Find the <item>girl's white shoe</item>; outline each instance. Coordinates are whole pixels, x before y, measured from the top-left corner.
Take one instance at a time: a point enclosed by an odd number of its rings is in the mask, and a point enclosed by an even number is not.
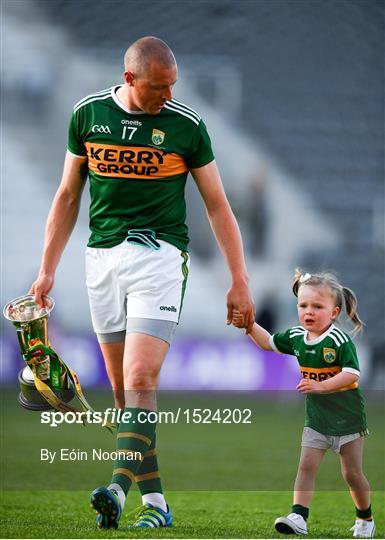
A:
[[[353,538],[374,538],[376,529],[375,524],[373,520],[370,521],[357,518],[354,525],[350,530],[353,531]]]

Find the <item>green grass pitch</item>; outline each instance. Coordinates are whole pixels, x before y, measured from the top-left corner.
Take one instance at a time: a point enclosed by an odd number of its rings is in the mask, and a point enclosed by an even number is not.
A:
[[[2,538],[197,538],[269,538],[286,537],[276,533],[273,527],[274,519],[290,506],[291,494],[287,492],[169,492],[167,498],[172,508],[174,516],[174,524],[173,528],[142,531],[128,529],[124,514],[118,530],[101,531],[96,529],[94,515],[88,505],[89,493],[85,492],[29,492],[9,492],[5,494],[3,501],[1,532]],[[309,538],[350,538],[352,534],[349,530],[354,521],[349,495],[345,492],[321,492],[315,495],[309,526]],[[373,505],[376,510],[377,538],[383,538],[385,533],[384,524],[384,494],[376,492],[373,495]],[[136,491],[131,498],[132,505],[140,504],[139,496]]]
[[[2,538],[247,538],[283,538],[273,528],[274,518],[290,511],[292,487],[298,461],[300,436],[303,422],[303,399],[292,393],[248,395],[242,394],[160,394],[159,410],[175,410],[179,408],[251,408],[252,424],[164,424],[158,427],[158,445],[162,477],[168,500],[174,514],[174,528],[159,530],[137,531],[128,529],[127,513],[140,504],[139,494],[134,490],[129,496],[118,531],[99,531],[95,525],[95,516],[89,505],[89,494],[95,487],[109,483],[112,466],[110,461],[55,462],[51,464],[40,460],[40,448],[58,451],[62,448],[77,449],[90,453],[92,448],[114,450],[114,437],[98,426],[61,426],[54,428],[41,424],[39,413],[24,411],[15,401],[16,390],[2,392],[2,483],[0,529]],[[340,474],[338,457],[329,451],[320,470],[309,522],[309,538],[350,538],[352,534],[349,530],[354,521],[354,508]],[[384,398],[372,396],[367,406],[371,436],[366,439],[365,470],[373,489],[373,507],[377,528],[377,538],[385,537],[384,452]],[[100,411],[111,405],[110,393],[87,391],[87,397]]]

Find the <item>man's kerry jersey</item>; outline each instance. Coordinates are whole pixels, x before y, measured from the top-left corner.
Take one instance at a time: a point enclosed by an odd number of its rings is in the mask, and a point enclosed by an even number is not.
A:
[[[307,331],[301,326],[296,326],[284,332],[272,335],[270,339],[270,345],[277,352],[296,356],[300,366],[302,377],[322,381],[334,376],[342,371],[360,375],[358,359],[355,346],[347,334],[332,324],[324,334],[313,340],[307,340]],[[333,393],[327,394],[307,394],[305,409],[305,426],[310,427],[325,435],[340,436],[365,431],[367,427],[363,398],[357,382],[351,385],[344,387]]]
[[[186,223],[185,185],[189,169],[202,167],[214,159],[210,139],[203,121],[197,113],[174,99],[167,101],[158,115],[151,115],[138,111],[131,112],[117,99],[116,92],[119,85],[86,97],[75,105],[69,127],[68,150],[78,156],[88,156],[88,162],[91,202],[89,211],[91,235],[88,243],[90,247],[113,247],[125,239],[128,229],[152,229],[158,238],[174,245],[184,251],[188,243],[188,232]]]

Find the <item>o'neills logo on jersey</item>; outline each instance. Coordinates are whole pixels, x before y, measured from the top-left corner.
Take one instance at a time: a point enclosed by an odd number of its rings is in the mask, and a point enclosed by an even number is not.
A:
[[[185,161],[181,155],[147,147],[123,146],[86,142],[85,145],[87,149],[88,161],[88,166],[91,171],[99,175],[108,177],[145,179],[171,177],[188,171]]]

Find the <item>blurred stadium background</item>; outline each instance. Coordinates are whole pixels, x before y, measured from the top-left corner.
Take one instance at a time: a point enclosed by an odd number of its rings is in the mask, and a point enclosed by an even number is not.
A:
[[[385,358],[384,289],[384,1],[324,0],[180,1],[2,0],[2,144],[3,303],[26,292],[38,273],[46,216],[61,175],[66,142],[67,126],[73,104],[87,94],[122,81],[122,57],[128,45],[142,35],[155,35],[165,40],[176,54],[181,74],[174,96],[199,111],[208,125],[225,187],[242,229],[258,319],[272,332],[296,323],[295,301],[290,291],[291,276],[296,265],[308,271],[330,268],[338,272],[344,284],[356,291],[366,328],[358,344],[366,388],[383,390]],[[187,188],[192,263],[182,322],[163,371],[161,386],[165,389],[206,389],[261,390],[293,388],[299,376],[295,361],[263,355],[236,330],[225,326],[225,295],[230,279],[210,232],[195,185],[191,179]],[[85,386],[106,384],[106,377],[91,326],[84,280],[83,255],[88,235],[87,213],[88,199],[85,193],[78,223],[59,267],[54,290],[56,305],[49,328],[52,344],[77,372]],[[12,326],[2,320],[2,383],[16,385],[16,373],[22,364]]]

